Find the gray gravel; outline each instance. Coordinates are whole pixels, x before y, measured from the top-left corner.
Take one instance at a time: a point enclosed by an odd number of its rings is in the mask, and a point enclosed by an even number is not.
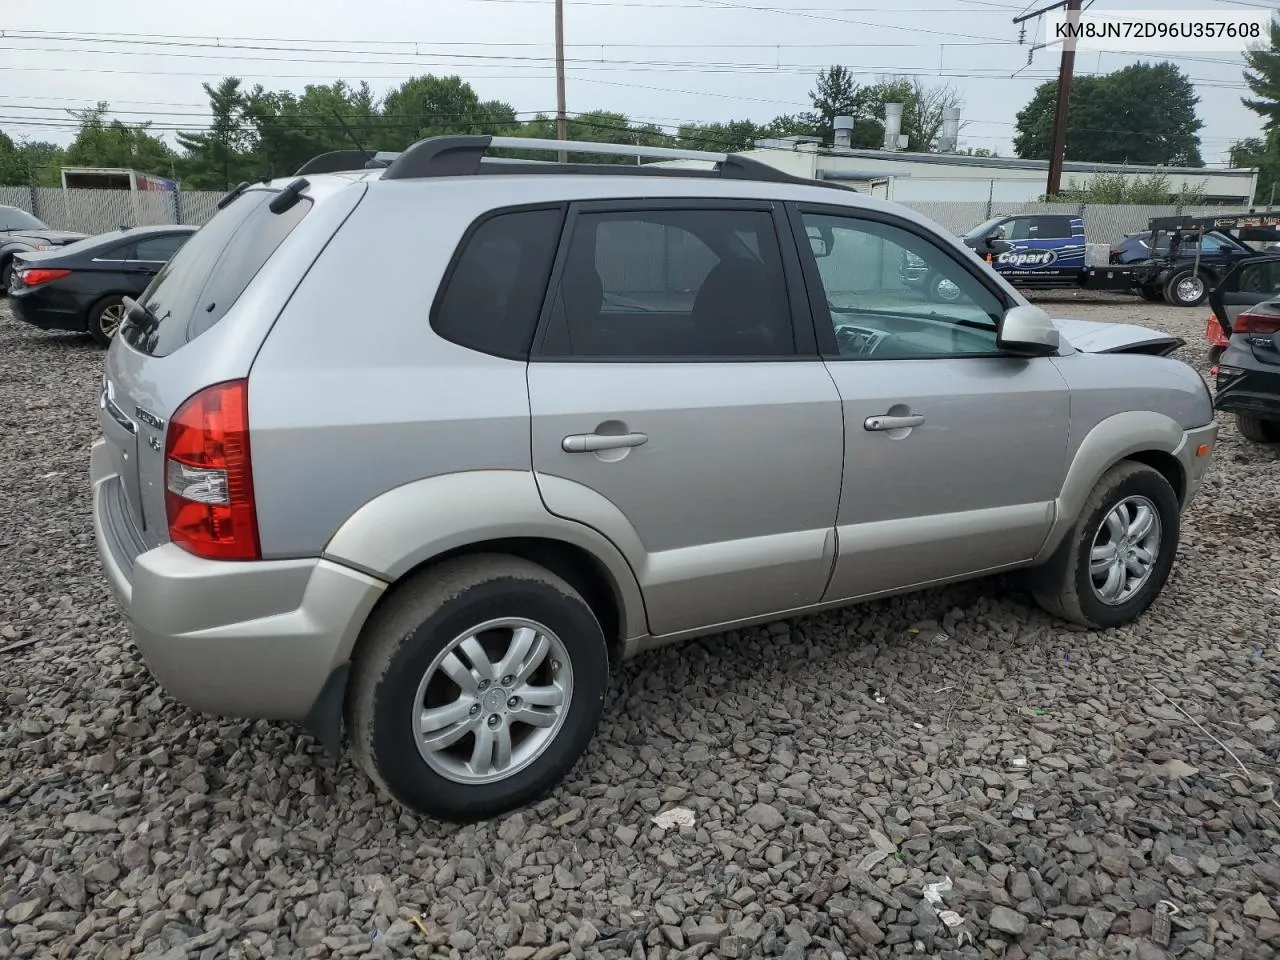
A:
[[[806,957],[1263,958],[1280,956],[1280,809],[1274,797],[1280,742],[1280,469],[1275,451],[1243,442],[1228,421],[1207,487],[1188,514],[1179,565],[1161,603],[1138,624],[1106,635],[1064,628],[1033,608],[1004,581],[979,582],[701,641],[648,655],[628,666],[617,683],[595,744],[564,786],[544,803],[496,822],[457,829],[417,820],[380,801],[346,759],[334,765],[294,728],[195,717],[160,693],[132,648],[100,574],[92,543],[85,470],[102,354],[85,339],[26,330],[0,312],[0,648],[29,638],[34,644],[0,653],[0,956],[74,958],[356,956],[547,958]],[[1203,370],[1203,310],[1179,310],[1132,299],[1060,297],[1043,305],[1061,314],[1145,323],[1184,335]],[[1159,901],[1176,905],[1167,952],[1150,939]],[[650,817],[678,804],[694,811],[695,826],[662,831]],[[938,905],[925,900],[925,887],[950,878]]]

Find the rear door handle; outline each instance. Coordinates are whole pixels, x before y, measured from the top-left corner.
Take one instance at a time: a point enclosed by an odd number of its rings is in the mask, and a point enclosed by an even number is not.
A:
[[[649,440],[645,433],[628,433],[619,435],[586,434],[566,436],[562,441],[562,449],[566,452],[572,453],[583,452],[592,452],[641,446]]]
[[[897,429],[912,428],[923,425],[926,420],[923,415],[892,416],[887,414],[869,417],[864,422],[864,429],[868,431],[885,431]]]

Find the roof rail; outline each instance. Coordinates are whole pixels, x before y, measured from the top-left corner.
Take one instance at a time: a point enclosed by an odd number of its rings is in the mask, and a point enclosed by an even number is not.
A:
[[[394,180],[477,175],[481,173],[517,172],[507,165],[517,165],[521,173],[582,173],[628,175],[717,176],[721,178],[823,185],[822,181],[810,180],[791,175],[756,160],[732,154],[610,143],[480,135],[432,137],[416,142],[395,158],[382,176],[382,180]],[[699,160],[716,164],[718,169],[711,171],[604,164],[568,164],[487,157],[492,148],[551,151],[581,154],[603,154],[642,158]]]

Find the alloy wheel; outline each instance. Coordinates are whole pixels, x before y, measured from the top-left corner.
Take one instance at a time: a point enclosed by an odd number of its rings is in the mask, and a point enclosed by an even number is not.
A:
[[[108,339],[113,338],[126,318],[126,309],[123,303],[109,305],[101,311],[98,323],[101,333]]]
[[[1127,602],[1145,585],[1152,575],[1159,553],[1162,533],[1160,517],[1152,501],[1142,496],[1130,496],[1119,502],[1108,512],[1095,533],[1090,550],[1089,573],[1094,594],[1103,603],[1114,606]]]
[[[443,777],[469,786],[507,779],[527,767],[554,742],[566,719],[573,693],[573,667],[563,642],[550,629],[532,620],[505,618],[485,622],[455,637],[429,667],[418,684],[412,720],[417,750],[426,764]]]

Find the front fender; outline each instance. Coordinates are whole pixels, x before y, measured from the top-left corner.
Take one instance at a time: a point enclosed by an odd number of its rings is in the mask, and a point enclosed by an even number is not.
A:
[[[1104,474],[1116,463],[1135,454],[1152,451],[1174,455],[1179,452],[1185,441],[1185,432],[1179,424],[1168,416],[1151,411],[1125,411],[1103,419],[1090,430],[1076,451],[1055,504],[1055,521],[1046,540],[1034,562],[1042,562],[1051,555],[1077,520],[1086,500]]]
[[[611,578],[622,615],[624,639],[646,633],[643,603],[634,572],[621,552],[608,538],[590,527],[549,513],[544,505],[533,474],[514,470],[487,470],[451,474],[414,481],[385,492],[362,506],[338,529],[324,549],[324,557],[393,583],[421,564],[450,551],[493,540],[531,538],[558,541],[583,550],[596,559]]]
[[[0,264],[7,262],[16,254],[37,252],[35,247],[25,243],[12,241],[7,243],[0,243]]]

